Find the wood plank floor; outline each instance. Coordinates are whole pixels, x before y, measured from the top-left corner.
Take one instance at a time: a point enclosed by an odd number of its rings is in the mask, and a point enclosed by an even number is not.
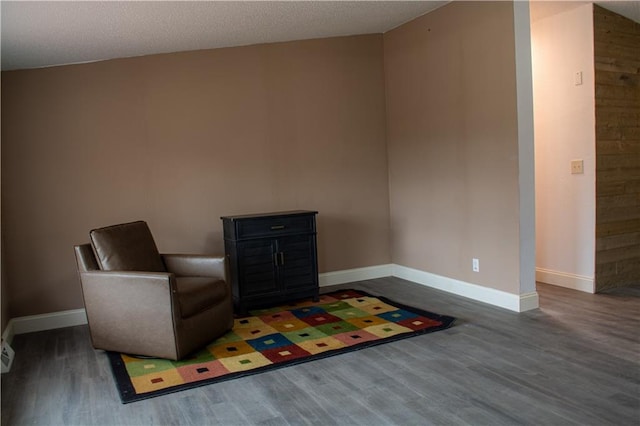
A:
[[[451,329],[291,367],[125,405],[120,403],[105,353],[91,349],[86,325],[16,336],[12,345],[17,355],[11,372],[2,375],[1,425],[333,425],[640,425],[640,291],[636,289],[593,295],[539,283],[540,309],[518,314],[391,277],[321,289],[358,288],[404,303],[459,318]]]

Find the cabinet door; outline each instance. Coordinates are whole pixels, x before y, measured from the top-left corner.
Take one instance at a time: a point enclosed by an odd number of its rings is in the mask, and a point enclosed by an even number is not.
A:
[[[274,293],[278,291],[277,275],[275,254],[277,245],[276,240],[266,239],[255,240],[239,242],[237,247],[238,251],[238,265],[240,297],[247,297]]]
[[[285,291],[313,287],[317,286],[316,244],[314,235],[299,235],[279,238],[277,250],[281,253],[280,265],[279,269],[280,281]]]

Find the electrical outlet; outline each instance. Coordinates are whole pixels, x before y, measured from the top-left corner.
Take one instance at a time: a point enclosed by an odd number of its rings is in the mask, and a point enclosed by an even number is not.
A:
[[[473,258],[472,261],[472,270],[475,272],[479,272],[479,259],[475,258]]]

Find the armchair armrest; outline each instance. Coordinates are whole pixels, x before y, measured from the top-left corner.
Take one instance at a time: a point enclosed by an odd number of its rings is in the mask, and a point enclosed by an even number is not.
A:
[[[150,317],[156,319],[167,314],[171,314],[172,296],[175,291],[175,279],[172,273],[154,272],[104,271],[88,271],[80,273],[84,300],[87,310],[98,315],[110,315],[114,318],[121,317],[129,317],[147,321]]]
[[[115,271],[88,271],[80,273],[83,295],[94,347],[100,349],[116,350],[124,353],[151,354],[175,359],[177,351],[174,343],[166,344],[174,339],[166,339],[167,335],[172,336],[178,319],[175,315],[179,310],[178,301],[172,296],[176,289],[175,276],[170,273]]]
[[[161,254],[163,260],[168,271],[173,273],[177,276],[193,276],[219,278],[226,281],[227,274],[226,271],[226,258],[222,256],[179,254]]]

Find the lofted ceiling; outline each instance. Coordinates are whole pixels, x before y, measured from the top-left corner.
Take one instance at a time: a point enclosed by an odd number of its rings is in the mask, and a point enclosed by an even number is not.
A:
[[[30,68],[170,52],[204,49],[326,37],[385,32],[447,3],[446,1],[124,1],[55,2],[1,1],[2,70]]]
[[[6,70],[42,67],[171,52],[237,46],[273,42],[373,33],[383,33],[443,5],[449,1],[43,1],[3,1],[1,5],[1,69]],[[604,1],[598,3],[609,9],[638,21],[640,20],[640,2]]]

